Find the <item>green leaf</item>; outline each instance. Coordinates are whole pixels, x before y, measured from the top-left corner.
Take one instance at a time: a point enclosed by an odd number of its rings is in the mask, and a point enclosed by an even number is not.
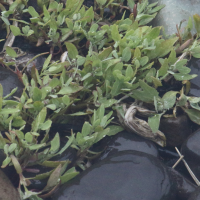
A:
[[[74,114],[68,114],[71,116],[79,116],[88,115],[88,113],[83,112],[79,111],[81,112],[72,113]]]
[[[89,122],[85,122],[82,128],[82,131],[81,132],[83,136],[87,136],[87,135],[91,134],[92,130],[92,127],[90,123]]]
[[[78,55],[77,58],[77,64],[78,66],[82,66],[85,62],[86,58]]]
[[[10,28],[14,36],[22,35],[21,34],[21,32],[19,28],[13,25],[10,25]]]
[[[18,87],[17,87],[11,90],[13,91],[9,92],[11,93],[7,95],[2,99],[6,99],[11,96],[17,91]]]
[[[117,96],[119,94],[122,87],[123,82],[120,80],[116,80],[113,85],[111,92],[112,97]],[[116,69],[115,71],[117,71]]]
[[[164,109],[169,109],[173,107],[176,101],[176,96],[178,92],[172,91],[168,91],[170,92],[165,93],[163,97],[162,98],[164,105]]]
[[[175,66],[176,69],[183,67],[187,62],[187,59],[183,59],[179,61],[178,61]]]
[[[68,51],[69,58],[74,59],[75,59],[78,54],[78,51],[75,45],[69,42],[65,42],[66,47]]]
[[[191,69],[187,67],[183,66],[179,67],[176,67],[177,70],[182,74],[186,74],[190,73]]]
[[[65,95],[75,93],[81,90],[82,88],[82,86],[70,85],[72,86],[65,86],[56,94],[61,94]]]
[[[163,57],[169,53],[173,48],[174,43],[178,40],[178,37],[174,37],[176,38],[171,38],[167,40],[165,40],[157,45],[155,50],[152,50],[148,52],[147,56],[151,59],[153,59],[159,57]]]
[[[189,32],[192,30],[193,26],[192,18],[190,16],[188,22],[186,29],[187,28]]]
[[[195,28],[198,34],[200,34],[200,16],[197,14],[193,15],[193,16],[195,27]]]
[[[173,64],[177,61],[176,52],[175,50],[172,50],[170,54],[168,59],[168,63],[170,63],[172,65]]]
[[[36,144],[28,146],[29,149],[32,150],[37,150],[46,146],[46,144],[44,143],[42,144]]]
[[[71,19],[67,18],[66,17],[65,21],[67,25],[70,30],[73,30],[73,25],[74,27],[73,22]]]
[[[84,19],[86,16],[86,20],[89,24],[90,23],[94,20],[94,13],[92,5],[85,13],[84,15]]]
[[[160,117],[161,119],[162,114],[156,114],[152,117],[149,117],[148,119],[148,123],[153,133],[156,133],[158,131],[160,122]]]
[[[70,105],[70,99],[68,95],[64,95],[62,98],[63,103],[68,106]]]
[[[196,58],[200,58],[200,46],[196,46],[198,47],[193,48],[191,51],[192,56]]]
[[[38,129],[40,124],[44,123],[46,116],[47,112],[47,108],[45,106],[39,113],[36,118],[32,123],[32,130],[33,132],[37,132]]]
[[[74,167],[70,169],[65,173],[65,174],[60,177],[61,183],[62,184],[66,183],[67,182],[79,174],[80,173],[76,171],[75,167]]]
[[[23,120],[21,116],[18,116],[14,118],[12,124],[13,127],[21,127],[26,124],[26,121]]]
[[[9,153],[11,153],[16,149],[17,145],[16,143],[12,143],[9,147],[8,149]]]
[[[10,155],[12,162],[18,174],[22,174],[22,169],[17,159],[14,155]]]
[[[1,114],[11,114],[15,113],[20,112],[20,109],[19,108],[15,108],[11,109],[13,108],[9,108],[7,109],[5,108],[1,110],[0,113]]]
[[[131,49],[128,47],[127,47],[123,50],[122,55],[122,61],[127,62],[131,59]]]
[[[32,97],[33,101],[41,101],[42,95],[42,93],[40,89],[36,87],[33,89],[33,93]]]
[[[3,162],[1,168],[5,168],[11,161],[11,158],[10,157],[6,157],[6,158]]]
[[[3,87],[1,83],[0,86],[0,97],[3,97]]]
[[[198,76],[199,75],[194,74],[192,75],[188,74],[176,73],[172,75],[174,76],[174,78],[179,81],[188,80],[192,79]]]
[[[9,20],[7,20],[9,19],[2,16],[1,18],[8,27],[10,24]]]
[[[41,17],[39,15],[32,6],[29,6],[28,9],[28,11],[32,17],[37,17],[35,18],[39,17],[37,18]]]
[[[118,29],[118,25],[114,24],[115,25],[112,25],[111,31],[112,39],[115,41],[119,41],[121,39]]]
[[[56,133],[55,137],[51,140],[51,145],[50,152],[52,153],[56,153],[60,147],[60,140],[59,133]]]
[[[44,130],[46,130],[50,128],[52,123],[52,121],[51,120],[47,120],[46,122],[39,125],[39,129]]]
[[[161,5],[157,6],[148,12],[150,14],[157,12],[166,6],[164,5]]]
[[[182,107],[182,108],[187,114],[192,121],[197,124],[200,125],[200,111],[199,111],[195,109],[187,109]]]
[[[88,73],[84,76],[82,76],[84,77],[80,80],[83,81],[92,76],[92,73]]]
[[[169,59],[165,58],[164,62],[161,67],[158,71],[159,72],[159,76],[164,76],[167,72],[169,67],[168,62],[168,60]]]
[[[151,31],[144,36],[144,39],[147,39],[148,42],[153,42],[151,41],[155,39],[160,35],[160,31],[161,27],[154,27],[156,28],[151,29]]]
[[[50,54],[45,61],[43,65],[43,69],[41,70],[45,70],[48,66],[51,60],[52,56],[52,54]]]
[[[141,26],[147,24],[154,19],[157,14],[157,13],[152,14],[154,15],[143,14],[137,15],[136,20],[139,20],[139,26]]]
[[[107,135],[109,134],[110,129],[108,128],[104,129],[103,131],[97,132],[93,134],[95,137],[94,143],[96,143],[102,139]]]
[[[124,128],[120,126],[114,125],[110,125],[112,126],[108,126],[108,127],[110,130],[108,134],[106,135],[110,136],[114,135],[124,130]]]
[[[136,90],[135,90],[131,93],[133,93],[133,98],[135,98],[142,101],[147,102],[152,102],[154,101],[154,97],[158,97],[158,93],[157,90],[151,87],[144,82],[145,81],[139,80],[139,83],[140,85],[143,90],[144,91]]]
[[[69,138],[69,139],[65,145],[58,153],[58,154],[62,154],[72,143],[74,140],[75,138],[73,133]]]
[[[134,58],[137,59],[141,58],[141,52],[139,48],[137,47],[134,52]]]
[[[3,103],[3,99],[1,95],[0,97],[0,111],[1,111]]]
[[[133,68],[129,65],[126,70],[126,80],[128,81],[132,79],[134,75],[134,73]]]
[[[58,78],[54,78],[50,81],[49,85],[50,87],[55,88],[55,87],[60,86],[61,83],[59,79]]]
[[[61,172],[62,167],[61,164],[51,173],[51,174],[47,182],[47,184],[45,188],[42,190],[45,191],[51,189],[59,183],[59,180]]]
[[[50,19],[50,14],[45,5],[43,5],[43,11],[44,15],[43,19],[45,23]]]
[[[160,86],[162,86],[161,80],[157,79],[159,78],[151,77],[152,80],[155,87],[156,88]]]
[[[128,5],[132,11],[133,7],[134,9],[135,2],[131,0],[128,0]]]
[[[32,143],[33,137],[33,135],[29,132],[28,131],[25,135],[25,140],[30,143]]]
[[[16,52],[11,48],[12,47],[6,46],[6,52],[9,56],[14,58],[17,57],[17,56]]]
[[[110,55],[112,51],[112,47],[107,47],[109,48],[105,48],[101,53],[99,53],[98,57],[100,60],[104,60],[105,59]]]
[[[48,108],[52,110],[55,110],[56,109],[56,105],[54,104],[50,104],[46,106]]]
[[[98,5],[102,6],[108,1],[106,0],[96,0],[97,4],[100,4]]]

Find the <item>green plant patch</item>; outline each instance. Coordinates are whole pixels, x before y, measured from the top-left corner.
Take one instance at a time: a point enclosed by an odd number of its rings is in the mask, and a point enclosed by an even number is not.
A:
[[[6,158],[2,164],[3,168],[13,165],[20,177],[19,188],[21,199],[41,199],[42,195],[52,191],[55,187],[68,181],[80,173],[74,166],[79,166],[83,171],[86,167],[86,161],[99,153],[91,151],[91,147],[105,137],[114,135],[126,128],[118,118],[120,113],[121,118],[125,120],[125,115],[122,109],[123,105],[149,105],[155,109],[145,118],[153,133],[158,132],[161,117],[167,112],[174,114],[176,109],[181,108],[193,122],[199,124],[200,112],[200,98],[187,96],[189,80],[195,78],[196,74],[190,74],[190,70],[186,65],[189,56],[200,57],[199,51],[200,47],[200,18],[197,14],[193,16],[197,33],[193,37],[190,32],[192,26],[192,18],[189,19],[187,27],[175,37],[166,38],[160,35],[161,27],[152,27],[147,24],[155,17],[157,13],[165,5],[149,4],[148,0],[138,1],[128,1],[127,5],[123,5],[121,1],[115,0],[96,0],[93,7],[85,7],[82,0],[67,0],[66,4],[59,1],[37,1],[38,9],[28,5],[28,0],[17,0],[7,6],[1,5],[2,9],[1,16],[2,29],[6,29],[8,36],[11,32],[15,37],[22,36],[39,47],[45,43],[49,45],[49,54],[45,61],[41,70],[32,67],[31,72],[27,73],[18,69],[15,60],[18,56],[12,45],[5,48],[5,55],[12,58],[14,62],[8,62],[4,56],[0,60],[2,65],[12,70],[14,66],[24,87],[21,97],[14,100],[7,99],[15,93],[15,88],[8,96],[3,97],[3,88],[0,83],[0,130],[5,132],[5,137],[0,133],[0,148],[4,151]],[[61,134],[50,135],[52,124],[70,122],[82,120],[82,130],[75,132],[71,130],[71,135],[66,135],[67,141],[65,145],[61,147]],[[52,161],[51,159],[61,154],[70,148],[76,149],[77,157],[75,164],[72,168],[68,168],[70,161]],[[24,177],[23,173],[26,168],[35,165],[50,166],[52,170],[42,174],[38,174],[34,177]],[[40,179],[48,178],[46,187],[38,192],[28,191],[29,179]],[[161,95],[158,90],[166,82],[171,85],[172,81],[183,85],[179,91],[169,91]],[[109,18],[104,14],[105,8],[109,8],[111,13]],[[37,58],[41,54],[37,54],[33,59]],[[121,14],[121,19],[115,20]],[[31,20],[26,20],[28,15]]]

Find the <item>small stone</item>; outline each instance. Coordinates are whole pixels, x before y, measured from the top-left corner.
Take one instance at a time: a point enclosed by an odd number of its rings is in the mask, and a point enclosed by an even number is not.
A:
[[[13,89],[17,87],[18,87],[17,91],[15,92],[13,96],[15,96],[20,97],[22,93],[24,87],[22,83],[19,79],[17,75],[8,69],[1,66],[0,67],[0,83],[3,87],[3,96],[5,96],[9,94],[12,90]],[[12,99],[10,98],[12,97],[8,98],[8,99]]]
[[[10,181],[2,171],[0,169],[0,184],[1,182],[0,187],[0,200],[20,200],[20,197],[18,191],[15,189]]]
[[[20,70],[24,68],[26,65],[27,69],[27,70],[30,74],[31,73],[31,69],[34,65],[35,66],[37,70],[41,70],[45,61],[46,58],[44,56],[40,56],[36,58],[27,65],[28,62],[36,56],[37,55],[31,54],[26,54],[26,55],[18,57],[16,60],[16,62],[19,66],[18,67]]]
[[[183,144],[181,148],[181,152],[183,156],[184,154],[184,158],[195,175],[200,181],[200,147],[199,143],[200,139],[200,129],[199,129],[189,137],[188,138]]]
[[[149,3],[159,2],[158,5],[162,5],[161,4],[165,5],[165,7],[159,11],[157,15],[154,20],[150,23],[153,26],[164,26],[165,32],[167,35],[171,35],[177,33],[176,25],[179,25],[182,20],[187,20],[183,22],[181,27],[186,27],[188,19],[193,15],[197,13],[199,13],[200,1],[200,0],[149,0]],[[194,28],[193,27],[192,32],[194,34],[196,32]]]
[[[192,129],[189,118],[184,114],[182,115],[180,115],[175,118],[162,118],[160,122],[160,126],[159,130],[163,132],[165,134],[167,141],[167,146],[173,146],[173,147],[181,145],[187,138],[192,132]]]
[[[130,133],[126,131],[124,131],[110,137],[106,137],[98,143],[98,149],[94,149],[92,150],[98,152],[105,149],[101,155],[98,159],[98,161],[101,160],[105,159],[107,157],[119,152],[127,150],[133,150],[146,153],[156,157],[158,156],[158,151],[156,145],[152,142],[141,137],[133,133]]]
[[[176,189],[177,193],[177,198],[181,200],[188,200],[189,196],[194,192],[197,187],[197,186],[192,183],[182,175],[178,172],[175,170],[171,168],[169,168],[171,180],[173,181],[175,186],[176,186],[177,190]]]
[[[55,200],[123,200],[121,199],[130,200],[162,200],[176,200],[176,189],[171,182],[169,174],[167,169],[158,159],[153,156],[141,152],[135,151],[124,151],[118,153],[111,157],[106,158],[83,172],[72,180],[65,184],[53,195],[52,199]]]
[[[188,66],[191,70],[190,74],[195,74],[199,75],[195,78],[190,80],[191,85],[189,93],[190,96],[200,97],[200,81],[199,77],[200,73],[200,59],[194,58],[192,57],[188,64],[187,63],[187,68]]]
[[[188,200],[200,200],[200,188],[198,187],[190,196]]]

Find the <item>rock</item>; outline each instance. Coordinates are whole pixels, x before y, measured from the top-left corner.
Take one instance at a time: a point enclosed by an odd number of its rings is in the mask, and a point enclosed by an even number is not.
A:
[[[190,167],[191,169],[198,179],[200,179],[200,147],[199,143],[200,139],[200,129],[199,129],[189,137],[183,144],[181,148],[181,152],[184,156],[184,158]]]
[[[0,187],[0,200],[20,200],[19,194],[17,190],[15,189],[10,181],[2,171],[0,169],[0,184],[1,182]]]
[[[162,118],[160,122],[160,126],[159,130],[165,134],[167,141],[167,146],[173,146],[173,147],[181,145],[187,138],[192,132],[192,129],[189,118],[188,119],[187,115],[183,114],[184,115],[177,116],[177,118]]]
[[[104,149],[105,149],[101,155],[98,159],[98,161],[101,160],[105,159],[107,157],[119,152],[127,150],[133,150],[146,153],[156,157],[158,156],[158,151],[156,145],[152,142],[141,137],[133,133],[130,133],[126,131],[124,131],[110,137],[106,137],[98,143],[98,149],[94,149],[92,150],[98,152]]]
[[[194,58],[192,57],[188,64],[187,63],[187,68],[188,66],[191,70],[190,74],[195,74],[199,75],[195,78],[190,80],[191,86],[189,93],[190,96],[193,96],[200,97],[200,81],[199,77],[200,73],[200,59]]]
[[[177,189],[176,188],[177,194],[177,199],[184,200],[188,200],[189,196],[194,192],[197,187],[197,186],[192,183],[187,179],[175,170],[171,168],[169,168],[171,180],[175,181],[174,182],[174,184]]]
[[[198,187],[190,196],[188,200],[200,200],[200,188]]]
[[[16,74],[9,70],[1,66],[0,67],[0,83],[3,87],[3,96],[5,96],[9,94],[12,90],[13,89],[17,87],[18,87],[17,91],[14,94],[14,96],[20,97],[24,87],[22,83],[19,79]],[[7,98],[10,99],[12,98]]]
[[[7,167],[1,169],[3,172],[11,181],[17,188],[19,181],[17,180],[19,176],[16,171],[13,165],[11,166],[8,165]],[[1,149],[0,152],[0,166],[1,166],[3,162],[6,158],[6,153],[5,155],[4,150]]]
[[[117,200],[125,199],[126,200],[139,200],[143,199],[154,200],[176,200],[176,190],[170,180],[170,177],[167,169],[158,159],[153,156],[149,155],[145,153],[134,151],[124,151],[116,154],[116,155],[107,158],[94,165],[67,183],[61,186],[61,188],[53,195],[52,199],[55,200]]]
[[[179,25],[182,20],[186,20],[182,25],[181,27],[185,27],[187,24],[188,18],[197,13],[199,13],[200,1],[200,0],[158,0],[159,4],[158,5],[164,4],[166,6],[162,9],[161,9],[155,18],[151,23],[152,26],[164,26],[166,35],[170,35],[174,34],[177,32],[176,25],[177,23]],[[149,0],[149,3],[153,3],[158,1],[157,0]],[[196,32],[194,28],[191,33],[195,33]]]
[[[44,56],[40,56],[36,58],[28,64],[28,66],[27,63],[37,55],[33,54],[27,53],[29,54],[23,55],[25,56],[21,56],[17,58],[16,57],[16,62],[19,66],[19,69],[23,69],[26,65],[27,65],[27,71],[30,73],[31,73],[31,69],[34,65],[38,70],[41,70],[46,59]]]

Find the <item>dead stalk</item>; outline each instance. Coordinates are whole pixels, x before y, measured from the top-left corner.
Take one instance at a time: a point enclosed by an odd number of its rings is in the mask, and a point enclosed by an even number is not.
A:
[[[176,162],[172,168],[175,168],[180,161],[182,160],[185,166],[193,179],[197,185],[198,186],[200,186],[200,182],[199,181],[194,174],[187,163],[183,158],[184,157],[180,152],[176,146],[175,149],[179,155],[180,157],[177,162]]]

